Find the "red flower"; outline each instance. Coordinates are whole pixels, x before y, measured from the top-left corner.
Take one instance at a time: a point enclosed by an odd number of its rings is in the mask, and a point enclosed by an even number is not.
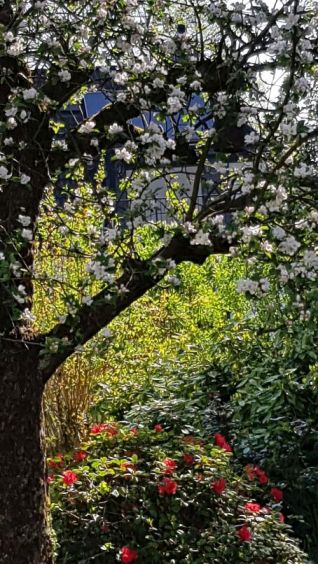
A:
[[[125,547],[122,547],[120,552],[122,564],[130,564],[138,559],[138,551],[127,546],[123,546]]]
[[[63,483],[66,485],[70,486],[77,481],[78,477],[77,474],[70,470],[66,470],[68,471],[64,471],[62,475],[63,477]]]
[[[194,464],[194,460],[195,460],[193,455],[188,453],[184,453],[186,454],[183,454],[183,461],[187,464],[191,465]]]
[[[92,435],[93,434],[99,434],[104,431],[104,424],[96,424],[92,426],[90,431]]]
[[[258,476],[259,482],[262,485],[266,485],[268,482],[269,481],[267,476],[265,472],[259,468],[256,467],[256,475]]]
[[[261,508],[260,504],[251,502],[246,502],[244,506],[245,509],[251,512],[258,513],[261,509]]]
[[[168,458],[166,458],[163,462],[163,463],[165,466],[165,474],[170,475],[168,474],[172,474],[175,469],[176,469],[177,465],[176,461],[172,459]]]
[[[222,448],[228,452],[232,452],[232,448],[228,443],[223,435],[219,433],[216,433],[214,436],[215,444],[221,448]]]
[[[283,497],[283,493],[281,489],[273,487],[270,492],[271,495],[274,500],[279,503],[280,502],[282,501]]]
[[[249,480],[254,480],[257,476],[259,480],[260,485],[266,485],[268,482],[268,478],[266,474],[262,469],[257,466],[246,465],[245,470],[247,474]]]
[[[50,460],[49,458],[48,463],[49,468],[55,469],[59,467],[59,463],[58,463],[51,459]]]
[[[106,423],[99,423],[101,424],[96,424],[92,426],[90,430],[91,434],[99,434],[106,431],[109,436],[114,436],[118,434],[118,431],[115,425],[110,424]]]
[[[138,428],[136,427],[134,427],[130,429],[130,433],[134,434],[132,435],[137,435],[138,433]]]
[[[223,478],[220,479],[215,481],[211,484],[211,487],[216,494],[221,495],[225,489],[226,485],[226,480]]]
[[[262,469],[257,466],[254,467],[255,475],[258,477],[260,484],[264,485],[268,483],[268,478],[266,474]]]
[[[63,466],[64,462],[64,458],[62,453],[58,453],[52,458],[48,459],[48,466],[53,469],[57,469],[59,467]]]
[[[244,526],[239,529],[237,533],[241,540],[245,541],[246,542],[250,541],[252,537],[251,533],[249,529],[245,524]]]
[[[285,522],[285,516],[281,513],[279,513],[278,516],[280,522],[283,523]]]
[[[83,451],[76,451],[73,456],[74,461],[80,462],[87,458],[87,453]]]
[[[168,494],[169,495],[173,495],[176,493],[178,486],[177,487],[177,482],[169,478],[164,478],[162,484],[158,485],[158,490],[160,495]]]
[[[156,424],[154,427],[155,432],[159,433],[163,431],[163,429],[161,425],[160,424]]]
[[[47,477],[47,483],[50,484],[54,481],[54,476],[50,475]]]

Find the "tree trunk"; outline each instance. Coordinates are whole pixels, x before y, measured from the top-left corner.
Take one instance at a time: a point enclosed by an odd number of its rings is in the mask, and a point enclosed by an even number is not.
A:
[[[42,403],[43,385],[37,368],[38,362],[37,353],[32,351],[35,347],[28,348],[20,343],[1,340],[0,336],[0,499],[1,503],[0,520],[0,564],[48,564],[52,561],[47,522],[47,492],[44,445]]]

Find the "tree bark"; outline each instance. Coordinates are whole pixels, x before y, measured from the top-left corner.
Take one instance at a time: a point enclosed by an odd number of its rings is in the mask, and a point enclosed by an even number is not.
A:
[[[37,368],[38,362],[38,353],[18,342],[1,340],[0,336],[0,466],[1,470],[0,489],[1,510],[0,517],[0,564],[51,564],[52,560],[47,521],[47,491],[43,429],[42,399],[43,385]]]

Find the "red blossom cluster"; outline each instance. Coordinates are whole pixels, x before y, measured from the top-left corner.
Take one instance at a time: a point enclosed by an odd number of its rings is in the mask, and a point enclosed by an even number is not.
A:
[[[211,484],[211,488],[216,494],[221,495],[225,489],[226,487],[226,480],[223,478],[221,478],[215,481]]]
[[[118,434],[118,430],[116,426],[117,425],[106,423],[99,423],[101,424],[96,424],[92,426],[90,430],[91,434],[95,434],[106,433],[111,437],[116,435]]]
[[[189,465],[193,465],[195,460],[195,459],[193,455],[188,453],[184,453],[182,458],[185,463]]]
[[[80,462],[86,459],[88,455],[85,451],[80,450],[75,452],[74,453],[73,458],[75,462]]]
[[[214,436],[215,445],[223,449],[228,452],[232,452],[232,448],[226,440],[226,439],[222,434],[218,433],[217,432]]]
[[[65,485],[70,486],[74,484],[78,479],[78,478],[77,474],[70,470],[67,470],[62,473],[62,480]]]
[[[274,487],[272,487],[270,493],[272,498],[278,503],[282,501],[283,499],[283,493],[281,489]]]
[[[249,511],[254,513],[258,513],[261,509],[261,505],[257,503],[251,502],[247,502],[246,504],[245,502],[244,508]]]
[[[162,432],[163,430],[162,426],[160,424],[156,424],[154,427],[154,431],[158,433]]]
[[[175,494],[178,488],[177,482],[175,480],[168,478],[164,478],[161,484],[158,485],[158,489],[159,495],[165,495],[163,494],[173,495]]]
[[[245,525],[244,524],[237,532],[237,533],[240,539],[245,542],[249,542],[251,540],[252,536],[249,528]]]
[[[53,458],[49,458],[48,461],[48,467],[52,469],[56,469],[64,465],[64,457],[62,453],[57,453]]]
[[[165,467],[164,473],[167,475],[169,475],[173,473],[177,466],[177,465],[176,461],[170,458],[166,458],[163,462],[163,463]]]
[[[120,551],[121,561],[122,564],[130,564],[138,559],[138,551],[127,546],[123,546]]]
[[[269,480],[266,474],[262,469],[257,466],[247,465],[245,469],[248,479],[252,481],[253,480],[257,478],[258,478],[259,482],[262,486],[267,484]]]

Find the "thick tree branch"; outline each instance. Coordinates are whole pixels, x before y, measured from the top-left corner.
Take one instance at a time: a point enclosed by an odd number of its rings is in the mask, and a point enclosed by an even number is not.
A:
[[[11,0],[5,0],[4,4],[1,6],[0,11],[0,24],[7,26],[9,25],[13,17],[12,3]]]
[[[174,260],[177,264],[186,261],[201,264],[212,254],[225,254],[229,252],[229,243],[220,237],[213,240],[210,246],[191,245],[190,240],[180,234],[174,236],[168,246],[161,249],[150,259],[143,261],[127,261],[123,273],[117,281],[117,288],[125,288],[125,292],[119,292],[114,304],[104,300],[109,291],[108,289],[103,290],[94,297],[91,306],[83,305],[74,317],[70,315],[64,323],[59,323],[48,333],[39,337],[37,341],[43,342],[47,339],[58,339],[61,343],[64,338],[63,348],[58,352],[45,354],[40,362],[40,371],[45,382],[50,378],[56,368],[72,354],[77,346],[83,345],[123,311],[152,288],[163,278],[164,274],[155,276],[150,273],[150,267],[154,259]]]

